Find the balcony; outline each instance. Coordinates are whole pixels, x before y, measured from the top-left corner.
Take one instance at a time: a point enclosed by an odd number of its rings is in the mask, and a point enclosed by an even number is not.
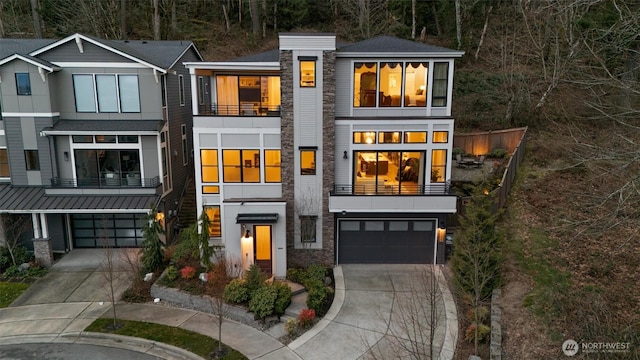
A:
[[[245,103],[238,105],[221,105],[217,104],[205,105],[199,105],[198,111],[198,115],[209,116],[255,116],[276,117],[280,117],[280,105],[259,105],[252,103]]]
[[[162,192],[160,178],[157,176],[152,178],[129,177],[123,178],[85,178],[79,179],[55,177],[51,179],[51,186],[45,189],[46,195],[126,195],[130,194],[137,195],[155,195]]]
[[[441,184],[419,185],[389,185],[385,184],[343,185],[336,184],[330,193],[329,202],[329,212],[367,212],[371,213],[378,212],[452,213],[456,213],[456,197],[451,191],[450,184],[445,183]]]

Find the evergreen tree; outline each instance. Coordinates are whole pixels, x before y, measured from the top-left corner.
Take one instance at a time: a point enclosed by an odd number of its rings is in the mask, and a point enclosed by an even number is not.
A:
[[[164,259],[164,253],[162,247],[163,245],[160,239],[159,235],[164,232],[160,224],[156,218],[157,212],[154,206],[146,217],[142,230],[144,239],[142,243],[141,252],[142,250],[141,262],[144,270],[150,272],[154,271],[160,267]]]
[[[211,224],[205,207],[203,207],[201,215],[199,219],[200,227],[200,231],[198,235],[198,242],[200,250],[201,260],[201,264],[205,267],[207,271],[211,269],[211,257],[213,253],[211,246],[209,245],[210,233],[210,228]]]

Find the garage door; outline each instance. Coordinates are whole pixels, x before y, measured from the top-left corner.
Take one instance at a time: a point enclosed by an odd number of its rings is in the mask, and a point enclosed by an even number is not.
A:
[[[338,223],[339,228],[338,247],[338,263],[399,263],[416,264],[433,263],[435,232],[435,220],[390,220],[384,219],[344,220],[340,219]]]
[[[73,214],[71,217],[71,223],[73,239],[75,248],[91,248],[108,246],[111,247],[139,247],[143,241],[142,228],[145,223],[145,214]]]

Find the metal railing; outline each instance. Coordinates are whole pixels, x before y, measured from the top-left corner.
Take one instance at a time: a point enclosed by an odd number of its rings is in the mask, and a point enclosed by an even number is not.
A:
[[[334,184],[333,188],[330,194],[338,196],[343,195],[412,195],[416,196],[447,195],[451,194],[450,184],[446,183],[439,184],[417,185],[413,184],[393,185],[377,184],[362,184],[348,185]]]
[[[198,110],[198,115],[228,116],[259,116],[276,117],[280,116],[280,105],[268,105],[260,106],[253,104],[227,105],[211,104],[209,105],[199,105]]]
[[[158,176],[151,178],[128,177],[122,178],[118,177],[112,178],[83,178],[79,179],[67,178],[61,178],[57,177],[51,178],[51,187],[54,188],[154,188],[158,186],[160,182]]]

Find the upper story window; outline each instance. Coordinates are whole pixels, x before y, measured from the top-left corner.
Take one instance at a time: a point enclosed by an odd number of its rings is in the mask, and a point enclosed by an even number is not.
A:
[[[15,76],[16,81],[17,95],[31,95],[31,89],[29,73],[16,73]]]
[[[218,183],[219,181],[218,154],[218,150],[212,149],[201,149],[201,174],[203,183]]]
[[[132,112],[130,113],[140,112],[140,100],[138,82],[138,75],[132,75],[90,74],[74,74],[73,78],[74,92],[77,112],[125,113]]]
[[[401,132],[379,132],[378,135],[378,143],[382,144],[383,143],[401,143]]]
[[[314,59],[300,59],[300,87],[316,87],[315,78],[316,68],[315,70],[316,62]]]
[[[8,153],[6,148],[2,148],[1,150],[0,148],[0,177],[10,177],[10,172],[8,158]]]
[[[270,183],[281,183],[281,150],[264,150],[265,182]]]
[[[354,107],[426,107],[427,97],[428,62],[355,62],[354,67]],[[445,100],[447,89],[445,84]]]
[[[354,132],[353,135],[353,143],[356,144],[371,144],[376,143],[376,132]]]
[[[447,92],[448,84],[449,62],[435,62],[434,65],[433,83],[432,100],[432,107],[443,107],[447,106]]]
[[[185,104],[185,96],[184,83],[184,79],[183,75],[179,75],[179,88],[178,86],[179,96],[180,106],[184,106]]]
[[[216,75],[216,111],[218,115],[242,115],[247,116],[256,115],[266,115],[272,112],[276,112],[280,110],[280,76],[264,76]]]
[[[305,150],[301,150],[300,153],[301,175],[316,175],[316,149],[307,149]]]
[[[24,150],[25,157],[26,163],[26,170],[40,170],[38,151],[39,150]]]
[[[448,131],[434,131],[433,133],[433,137],[432,142],[435,143],[447,143],[448,141]]]
[[[222,156],[223,166],[223,181],[229,183],[260,183],[260,150],[223,150]]]
[[[404,143],[427,143],[427,132],[425,131],[406,131],[408,132],[404,132]]]

